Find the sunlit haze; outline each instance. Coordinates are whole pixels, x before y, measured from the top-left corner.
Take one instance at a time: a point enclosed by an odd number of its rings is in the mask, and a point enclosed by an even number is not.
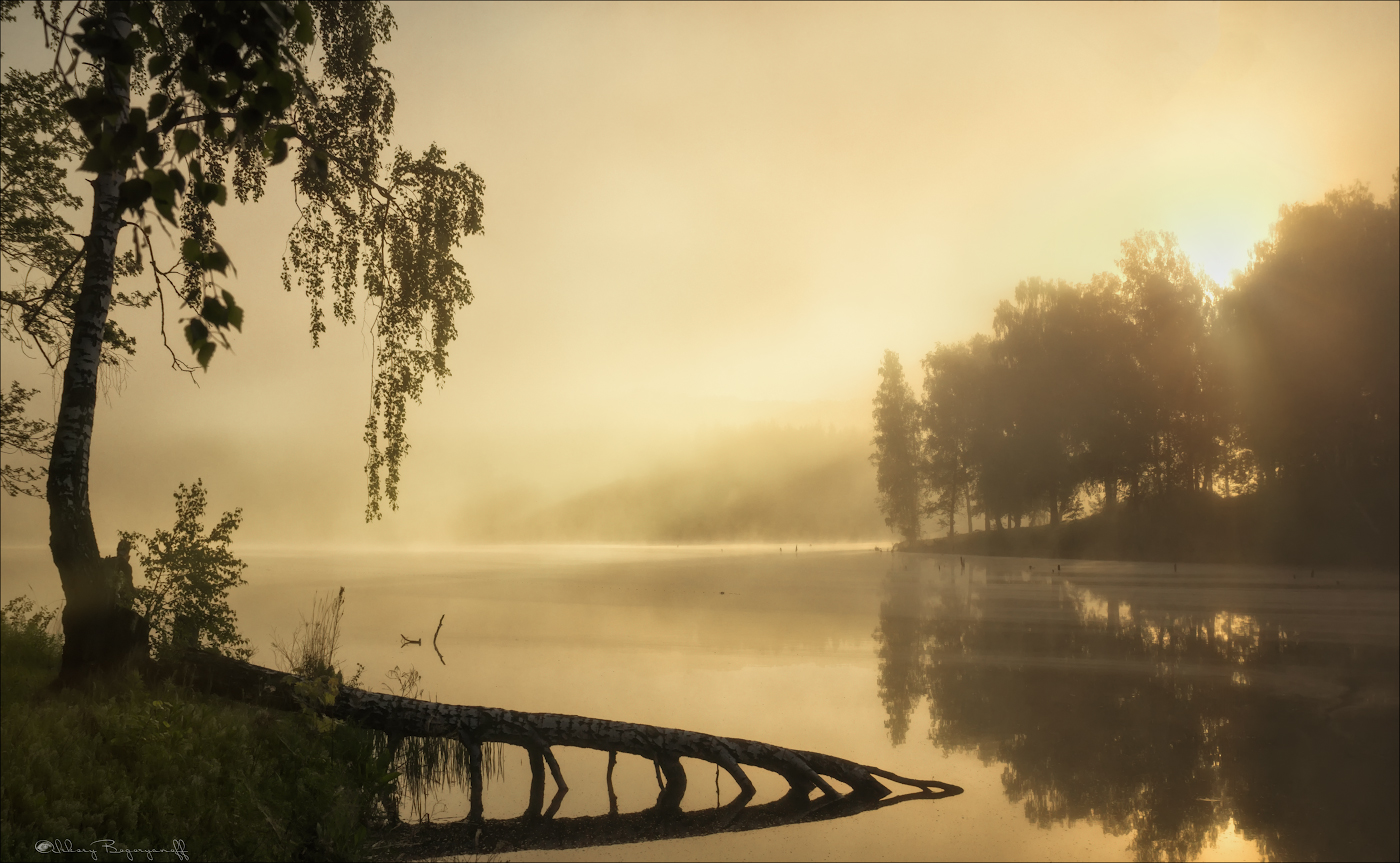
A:
[[[665,474],[768,424],[869,440],[871,396],[883,350],[897,350],[911,369],[934,345],[989,331],[992,309],[1028,276],[1082,281],[1115,265],[1120,242],[1142,229],[1174,232],[1193,261],[1226,285],[1286,205],[1359,181],[1387,198],[1400,151],[1399,4],[432,4],[392,4],[399,28],[381,55],[398,92],[395,143],[415,152],[434,142],[486,179],[486,230],[458,252],[477,298],[459,317],[449,379],[412,407],[400,511],[365,526],[362,433],[370,379],[368,330],[334,325],[320,350],[310,349],[306,298],[280,290],[281,255],[295,215],[285,166],[274,168],[264,201],[219,212],[221,239],[238,270],[227,282],[248,312],[242,336],[194,381],[170,369],[154,311],[121,314],[140,352],[98,405],[91,475],[98,541],[167,521],[174,485],[204,477],[213,509],[245,508],[242,543],[444,544],[481,537],[463,524],[508,498],[554,502],[626,479]],[[48,516],[42,499],[5,499],[2,536],[9,545],[45,542]],[[45,66],[36,24],[25,15],[5,29],[5,65]],[[5,377],[56,392],[41,363],[4,344]]]

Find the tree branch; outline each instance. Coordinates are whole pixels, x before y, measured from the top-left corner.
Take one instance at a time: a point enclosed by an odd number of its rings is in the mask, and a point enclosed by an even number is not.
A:
[[[26,313],[22,317],[25,331],[29,332],[29,327],[37,318],[38,313],[46,307],[54,292],[73,270],[77,263],[83,259],[86,248],[86,239],[84,239],[84,248],[77,251],[73,258],[60,274],[54,278],[48,287],[39,299],[36,307],[32,310],[26,305]]]
[[[177,371],[186,373],[198,387],[198,380],[194,374],[195,368],[185,363],[178,358],[169,344],[166,326],[166,311],[163,288],[161,281],[162,276],[178,292],[170,275],[176,268],[164,271],[158,267],[154,250],[148,234],[138,228],[138,233],[144,238],[151,261],[151,266],[158,296],[160,303],[160,326],[163,345],[172,358],[172,368]]]

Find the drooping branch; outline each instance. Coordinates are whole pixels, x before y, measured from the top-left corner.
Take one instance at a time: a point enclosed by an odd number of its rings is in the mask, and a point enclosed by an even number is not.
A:
[[[167,270],[161,270],[158,265],[154,248],[151,244],[149,234],[137,227],[138,243],[144,238],[150,259],[152,271],[156,287],[155,295],[159,298],[160,316],[160,326],[162,342],[170,356],[172,369],[188,374],[191,380],[198,384],[197,380],[194,376],[194,367],[180,360],[171,348],[166,331],[166,312],[162,278],[171,286],[176,295],[181,296],[178,287],[170,277],[178,269],[174,266]]]

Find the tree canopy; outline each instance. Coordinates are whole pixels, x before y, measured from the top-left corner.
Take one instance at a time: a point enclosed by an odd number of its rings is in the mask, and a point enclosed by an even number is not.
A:
[[[952,534],[955,512],[982,513],[987,528],[1048,520],[1052,525],[1090,504],[1112,511],[1123,493],[1130,501],[1173,494],[1233,496],[1260,490],[1268,501],[1273,544],[1327,555],[1308,535],[1345,534],[1351,522],[1379,542],[1395,532],[1400,448],[1397,368],[1400,282],[1396,193],[1383,203],[1358,186],[1329,193],[1321,203],[1290,205],[1230,288],[1219,287],[1189,261],[1171,234],[1142,232],[1123,242],[1116,272],[1100,273],[1084,284],[1028,278],[993,312],[992,335],[938,347],[925,356],[917,451],[930,510]],[[889,397],[882,381],[876,404]]]
[[[390,145],[396,102],[389,72],[377,62],[375,48],[392,37],[394,17],[383,3],[274,2],[270,3],[90,2],[34,6],[54,55],[53,68],[41,73],[10,70],[4,84],[4,258],[22,278],[4,292],[5,336],[40,351],[52,367],[65,360],[78,298],[84,238],[75,233],[63,214],[82,203],[64,184],[67,164],[89,173],[118,172],[117,211],[104,216],[132,229],[132,249],[114,260],[117,278],[151,272],[146,291],[113,294],[117,305],[178,307],[189,354],[171,352],[178,368],[206,367],[244,323],[244,310],[229,287],[234,262],[218,240],[214,211],[233,195],[244,203],[261,198],[270,168],[290,159],[300,215],[290,233],[282,281],[308,294],[313,344],[326,329],[327,311],[344,324],[368,313],[373,324],[375,373],[366,425],[368,518],[397,503],[399,466],[408,446],[405,428],[407,401],[420,397],[425,376],[446,377],[456,311],[472,301],[471,287],[453,253],[465,236],[482,232],[484,183],[435,144],[417,156]],[[134,351],[135,341],[110,319],[105,322],[103,362]],[[152,229],[160,222],[175,230],[175,260],[160,263]],[[3,11],[10,21],[19,3],[7,0]]]

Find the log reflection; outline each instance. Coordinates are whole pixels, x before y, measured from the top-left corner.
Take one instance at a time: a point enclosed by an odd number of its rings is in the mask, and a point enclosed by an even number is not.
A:
[[[400,824],[376,841],[374,851],[378,859],[400,860],[503,853],[526,850],[557,850],[696,837],[845,818],[882,808],[917,801],[934,801],[962,793],[962,789],[950,785],[946,790],[923,791],[878,799],[851,793],[834,800],[821,796],[811,801],[789,794],[774,802],[749,806],[742,795],[722,808],[687,812],[677,810],[668,799],[649,809],[633,813],[561,818],[523,816],[511,819],[470,820],[450,823]],[[660,797],[668,797],[664,788]]]

